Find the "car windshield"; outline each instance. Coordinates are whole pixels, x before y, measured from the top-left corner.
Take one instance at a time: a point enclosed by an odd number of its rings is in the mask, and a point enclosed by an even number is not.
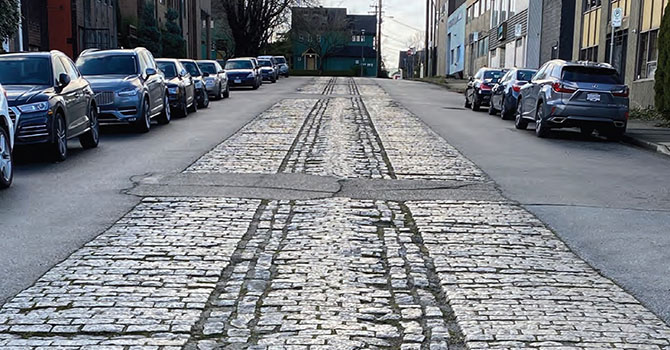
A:
[[[531,70],[518,70],[517,73],[516,79],[520,81],[530,81],[536,72],[537,71]]]
[[[204,72],[209,73],[207,74],[213,75],[217,74],[217,70],[215,64],[211,63],[198,63],[198,65],[201,71]]]
[[[590,83],[613,84],[623,84],[618,74],[615,70],[606,68],[584,67],[566,67],[563,71],[563,80],[574,82]]]
[[[165,77],[171,79],[177,77],[177,72],[176,65],[172,62],[162,62],[158,61],[157,64],[158,68],[164,73]]]
[[[182,65],[184,66],[191,76],[197,77],[201,76],[201,73],[196,63],[187,61],[181,61]]]
[[[484,74],[483,79],[486,80],[490,79],[496,81],[497,81],[502,77],[503,73],[502,71],[485,71]]]
[[[259,63],[260,66],[265,67],[272,67],[272,65],[271,61],[267,60],[260,60]]]
[[[226,64],[225,69],[229,70],[242,69],[252,69],[253,67],[252,62],[250,61],[228,61]]]
[[[4,85],[51,85],[53,81],[51,72],[50,59],[43,57],[7,57],[5,58],[0,58],[0,83]]]
[[[100,75],[134,75],[138,74],[138,71],[134,55],[94,55],[81,57],[77,61],[77,66],[83,76]]]
[[[283,57],[278,57],[274,59],[278,62],[277,63],[281,64],[285,64],[286,62],[285,58]]]

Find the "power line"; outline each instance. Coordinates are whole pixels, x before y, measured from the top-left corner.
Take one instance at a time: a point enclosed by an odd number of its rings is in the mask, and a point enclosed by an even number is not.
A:
[[[399,21],[393,17],[389,17],[387,16],[386,18],[391,20],[401,25],[416,31],[422,32],[424,31],[423,29],[419,29],[410,25],[404,23],[400,21]]]

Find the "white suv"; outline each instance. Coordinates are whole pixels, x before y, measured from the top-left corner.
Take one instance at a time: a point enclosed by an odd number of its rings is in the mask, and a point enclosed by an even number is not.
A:
[[[6,92],[0,84],[0,189],[8,188],[11,184],[13,179],[13,163],[12,152],[14,144],[14,122],[13,122],[9,112]]]

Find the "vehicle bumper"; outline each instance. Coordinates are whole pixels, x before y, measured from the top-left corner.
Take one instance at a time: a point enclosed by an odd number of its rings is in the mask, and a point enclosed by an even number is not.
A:
[[[168,97],[169,103],[171,108],[177,108],[182,107],[182,95],[180,94],[169,94]]]
[[[254,86],[256,83],[256,78],[244,78],[240,79],[234,78],[229,78],[229,85],[232,86]]]
[[[585,127],[604,128],[625,129],[627,125],[628,108],[621,106],[605,106],[601,107],[585,106],[578,106],[567,104],[557,103],[559,104],[548,104],[546,114],[546,125],[555,128]]]
[[[262,74],[262,79],[268,81],[274,80],[275,76],[273,72],[265,72],[263,73]]]
[[[99,113],[98,118],[100,125],[106,125],[123,124],[135,122],[138,119],[141,112],[141,95],[133,96],[121,96],[115,95],[113,103],[107,104],[99,105]]]
[[[48,143],[54,142],[53,127],[53,117],[47,112],[38,112],[34,113],[21,114],[17,122],[15,129],[15,146]]]
[[[487,105],[490,103],[492,94],[491,93],[490,91],[480,91],[475,94],[476,98],[479,102],[480,104]]]
[[[209,95],[212,96],[216,96],[216,95],[218,92],[218,84],[214,83],[208,84],[205,85],[206,90]]]

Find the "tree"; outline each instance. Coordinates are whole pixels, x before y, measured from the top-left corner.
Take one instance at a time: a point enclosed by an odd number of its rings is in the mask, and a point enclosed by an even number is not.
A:
[[[152,2],[145,2],[142,7],[141,13],[139,19],[137,45],[150,50],[155,57],[162,57],[161,32],[158,27],[157,21],[154,15],[154,6]]]
[[[294,41],[299,43],[307,50],[311,50],[319,55],[319,71],[323,71],[323,67],[328,58],[345,48],[351,39],[352,30],[346,14],[346,10],[342,9],[316,8],[309,8],[307,9],[296,9],[293,13],[292,24],[292,36]],[[359,35],[362,33],[356,33],[353,35]]]
[[[0,16],[0,38],[7,38],[13,35],[17,32],[20,19],[19,5],[17,0],[0,0],[0,13],[2,13],[2,16]]]
[[[259,52],[262,45],[271,39],[276,29],[288,23],[288,11],[290,7],[299,4],[306,6],[317,1],[315,0],[217,0],[224,11],[235,43],[235,52],[236,56],[256,56]]]
[[[656,108],[665,118],[670,119],[670,33],[670,4],[668,4],[665,10],[665,14],[662,21],[659,33],[658,42],[659,53],[658,54],[657,69],[655,73],[655,100]]]
[[[164,57],[179,58],[184,58],[186,55],[186,48],[181,29],[177,21],[179,19],[179,15],[177,11],[171,8],[166,12],[166,28],[162,33],[162,53]]]

